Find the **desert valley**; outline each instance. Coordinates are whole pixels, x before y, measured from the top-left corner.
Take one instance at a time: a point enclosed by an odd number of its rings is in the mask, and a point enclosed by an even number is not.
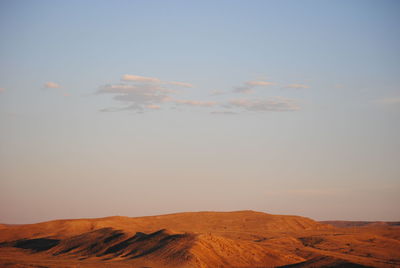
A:
[[[252,211],[237,211],[235,212],[194,212],[132,218],[119,216],[94,219],[58,220],[34,224],[20,225],[1,225],[0,234],[0,267],[139,267],[254,267],[400,267],[400,222],[348,222],[344,221],[318,222],[308,218],[297,216],[274,215]]]

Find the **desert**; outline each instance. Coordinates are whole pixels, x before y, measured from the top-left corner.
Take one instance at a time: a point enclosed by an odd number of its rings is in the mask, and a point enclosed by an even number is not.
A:
[[[58,220],[34,224],[20,225],[2,225],[0,232],[0,267],[151,267],[155,268],[168,267],[248,267],[400,267],[400,222],[350,222],[342,221],[318,222],[308,218],[297,216],[275,215],[253,211],[235,211],[233,212],[191,212],[133,218],[119,216],[91,219]]]

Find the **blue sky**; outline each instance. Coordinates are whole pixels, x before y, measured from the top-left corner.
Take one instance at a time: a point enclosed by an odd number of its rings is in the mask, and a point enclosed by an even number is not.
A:
[[[400,52],[400,4],[396,1],[10,1],[1,0],[0,5],[0,136],[0,222],[19,223],[61,218],[92,217],[115,215],[137,216],[182,211],[251,209],[280,214],[295,214],[321,219],[398,220],[400,144]]]

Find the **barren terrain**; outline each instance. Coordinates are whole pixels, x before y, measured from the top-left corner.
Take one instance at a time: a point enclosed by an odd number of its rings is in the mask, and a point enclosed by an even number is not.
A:
[[[0,225],[0,267],[9,267],[154,267],[295,267],[400,267],[400,227],[398,223],[354,222],[335,221],[329,222],[317,222],[311,219],[298,216],[273,215],[254,211],[238,211],[236,212],[197,212],[133,218],[120,216],[94,219],[59,220],[27,225]]]

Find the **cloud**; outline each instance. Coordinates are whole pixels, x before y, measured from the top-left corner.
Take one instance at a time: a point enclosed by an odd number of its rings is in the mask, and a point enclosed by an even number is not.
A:
[[[177,98],[174,94],[178,93],[173,86],[188,87],[194,86],[188,83],[180,82],[163,81],[155,77],[148,77],[126,74],[120,79],[129,83],[110,84],[99,87],[96,94],[106,94],[112,96],[113,100],[117,101],[122,106],[102,109],[101,112],[110,112],[128,110],[134,110],[137,112],[143,112],[147,110],[159,110],[166,106],[173,108],[178,106],[197,107],[212,108],[210,107],[221,108],[210,112],[212,114],[220,114],[231,115],[246,111],[262,112],[267,111],[295,111],[301,108],[296,100],[279,97],[275,97],[267,99],[263,98],[243,98],[221,101],[189,99],[185,99]],[[274,83],[265,81],[246,81],[242,86],[234,88],[232,92],[241,93],[252,93],[255,87],[274,85]],[[220,95],[230,93],[216,90],[211,95]]]
[[[59,88],[62,87],[58,84],[54,82],[46,82],[44,85],[45,88]]]
[[[236,87],[232,90],[235,93],[250,94],[255,92],[254,88],[257,87],[262,86],[266,86],[275,85],[275,83],[266,81],[248,81],[244,83],[244,85]]]
[[[0,93],[5,91],[5,88],[0,88]]]
[[[250,111],[255,111],[259,112],[266,111],[295,111],[301,109],[296,100],[279,97],[275,97],[270,99],[236,99],[229,101],[228,106],[229,107],[241,108]]]
[[[162,81],[161,79],[153,77],[149,77],[134,75],[126,74],[124,75],[123,75],[121,79],[122,81],[131,82],[146,83],[159,84],[176,85],[174,86],[186,87],[188,88],[193,87],[193,84],[188,83],[184,82],[172,81]]]
[[[148,77],[133,75],[126,74],[122,76],[121,80],[126,81],[132,81],[146,83],[160,83],[161,81],[160,79],[151,77]]]
[[[146,108],[154,109],[154,105],[158,105],[170,99],[169,94],[171,94],[171,91],[160,86],[156,85],[140,85],[142,86],[134,85],[117,84],[113,85],[106,85],[100,88],[97,92],[97,94],[109,94],[113,95],[113,99],[129,105],[121,110],[131,109],[136,110],[142,110]]]
[[[300,89],[305,89],[309,88],[309,86],[302,84],[290,84],[284,87],[285,88]]]
[[[179,100],[173,100],[171,101],[177,104],[180,104],[192,106],[209,107],[215,106],[218,103],[214,101],[206,101],[188,100],[181,100],[177,99]]]
[[[274,85],[276,84],[272,82],[262,81],[247,81],[245,84],[248,86],[252,86],[250,87],[257,86],[265,86]]]
[[[400,105],[400,97],[391,97],[389,98],[385,98],[377,100],[378,103],[389,105]]]
[[[254,93],[254,91],[253,87],[248,87],[240,86],[242,87],[237,87],[233,89],[234,94],[235,93],[239,93],[248,94]]]
[[[236,112],[228,111],[212,111],[211,114],[218,115],[234,115],[238,114]]]
[[[123,94],[135,94],[148,95],[152,95],[160,92],[167,93],[173,93],[174,91],[165,88],[157,85],[139,85],[117,84],[112,84],[110,85],[106,85],[100,88],[97,93],[102,93]]]
[[[161,108],[161,106],[159,105],[154,104],[150,104],[145,107],[151,109],[156,109],[156,110]]]
[[[105,94],[112,95],[113,99],[124,105],[122,108],[108,108],[99,110],[103,112],[110,112],[126,110],[133,110],[140,111],[161,109],[161,105],[170,104],[203,107],[210,107],[216,105],[216,102],[210,101],[189,100],[172,98],[176,91],[168,88],[165,86],[170,85],[188,86],[191,84],[182,84],[179,82],[171,82],[165,83],[156,78],[148,77],[141,77],[129,75],[122,77],[131,81],[139,81],[142,83],[132,84],[124,84],[126,83],[104,85],[97,90],[96,94]]]
[[[193,85],[189,83],[181,82],[172,81],[168,82],[165,82],[170,85],[174,85],[183,87],[187,87],[189,88],[193,87]]]

